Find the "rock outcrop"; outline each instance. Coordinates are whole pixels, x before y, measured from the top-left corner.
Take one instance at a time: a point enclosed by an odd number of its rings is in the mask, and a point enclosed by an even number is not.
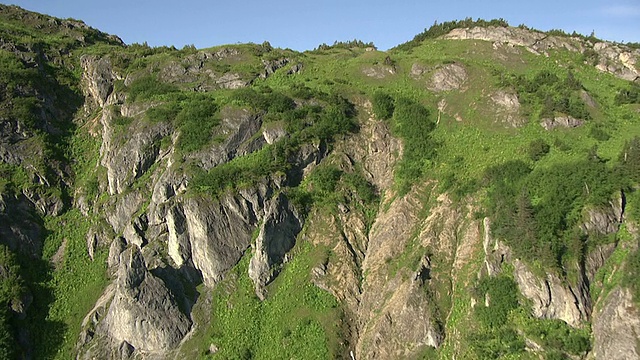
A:
[[[441,38],[446,39],[452,39],[465,40],[470,39],[490,41],[494,43],[494,47],[506,44],[520,46],[535,54],[544,54],[548,55],[548,51],[562,49],[574,52],[584,53],[588,50],[596,54],[595,67],[601,71],[610,73],[625,80],[634,81],[640,77],[640,69],[638,65],[640,57],[640,49],[631,49],[625,46],[606,42],[591,43],[593,42],[576,37],[565,37],[549,35],[541,32],[525,29],[510,27],[475,27],[471,28],[456,28]]]
[[[584,122],[583,120],[574,118],[570,116],[558,116],[560,117],[542,119],[541,123],[540,123],[542,127],[546,130],[551,130],[559,127],[562,128],[573,128],[581,126]]]
[[[264,298],[264,286],[268,284],[277,274],[277,266],[282,265],[285,259],[285,255],[292,249],[295,244],[296,237],[301,230],[303,225],[303,219],[298,215],[296,211],[283,194],[279,194],[270,201],[266,209],[264,218],[257,237],[253,246],[253,256],[251,259],[249,267],[249,276],[254,282],[256,286],[256,293],[260,298]]]
[[[595,359],[625,360],[636,359],[640,359],[640,349],[638,345],[638,340],[640,337],[640,315],[636,302],[633,301],[631,294],[628,289],[618,287],[613,289],[609,295],[605,298],[599,306],[599,310],[595,312],[592,325],[594,337],[594,342],[593,351]]]
[[[521,292],[524,296],[532,301],[532,309],[533,315],[539,318],[554,319],[559,319],[574,327],[580,327],[583,321],[588,320],[590,313],[590,304],[585,304],[583,298],[580,293],[581,289],[577,286],[568,285],[555,275],[549,274],[542,279],[532,273],[524,263],[517,259],[513,261],[514,269],[514,278]]]
[[[454,63],[452,64],[447,64],[435,70],[432,75],[428,86],[430,90],[437,92],[456,90],[461,90],[465,84],[468,77],[466,69],[460,64]]]
[[[101,357],[105,358],[128,358],[136,354],[143,356],[151,354],[159,355],[178,346],[191,327],[192,321],[180,306],[184,302],[183,295],[171,290],[165,281],[148,270],[141,251],[135,245],[129,247],[120,254],[118,271],[113,287],[108,288],[98,306],[87,319],[95,318],[92,323],[84,323],[87,328],[79,345],[85,347],[85,351],[81,353],[83,358]],[[127,357],[120,357],[125,349]],[[100,318],[103,311],[105,318]]]

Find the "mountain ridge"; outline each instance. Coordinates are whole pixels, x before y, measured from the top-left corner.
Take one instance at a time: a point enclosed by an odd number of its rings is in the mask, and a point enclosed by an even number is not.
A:
[[[558,36],[502,26],[447,28],[448,22],[408,46],[380,52],[364,43],[343,43],[302,53],[261,44],[226,45],[201,50],[131,45],[72,21],[67,22],[3,6],[3,40],[0,227],[3,271],[2,351],[6,357],[29,358],[331,358],[596,358],[638,358],[638,347],[630,339],[640,331],[637,313],[638,221],[640,170],[638,49],[582,37]],[[51,34],[27,23],[19,38],[9,20],[17,14],[62,30]]]

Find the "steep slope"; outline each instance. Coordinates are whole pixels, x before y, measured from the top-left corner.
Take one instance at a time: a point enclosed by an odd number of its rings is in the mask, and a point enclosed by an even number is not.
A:
[[[562,358],[637,359],[640,289],[634,280],[640,270],[638,223],[640,219],[640,112],[638,50],[589,38],[507,27],[502,22],[454,22],[437,25],[390,52],[380,52],[362,42],[340,43],[304,53],[272,48],[268,43],[225,46],[201,50],[129,45],[76,21],[55,19],[2,5],[2,84],[0,240],[3,313],[0,347],[7,358],[396,358]]]

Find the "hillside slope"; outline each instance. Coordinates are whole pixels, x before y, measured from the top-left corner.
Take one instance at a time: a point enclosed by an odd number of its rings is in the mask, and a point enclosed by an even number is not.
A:
[[[581,36],[509,27],[502,21],[462,21],[435,25],[409,42],[384,53],[357,40],[302,53],[274,48],[269,43],[181,49],[125,44],[78,21],[56,19],[10,6],[0,6],[0,253],[1,302],[0,357],[44,359],[304,358],[409,359],[640,359],[639,221],[640,217],[640,49]]]

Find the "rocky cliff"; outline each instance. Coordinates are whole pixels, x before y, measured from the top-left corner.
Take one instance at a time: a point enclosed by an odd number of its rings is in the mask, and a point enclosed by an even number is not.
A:
[[[3,252],[0,277],[8,290],[0,294],[8,309],[2,313],[3,333],[18,346],[7,348],[7,357],[95,359],[250,358],[496,358],[504,356],[527,358],[638,359],[639,322],[636,286],[638,227],[638,99],[633,98],[639,52],[623,45],[550,35],[522,28],[498,27],[459,28],[408,51],[377,52],[370,49],[325,49],[301,54],[254,43],[200,50],[131,46],[76,21],[56,19],[1,5],[3,24],[23,24],[29,36],[18,37],[10,25],[3,25],[0,130],[0,240]],[[46,47],[36,44],[45,35],[56,39]]]

